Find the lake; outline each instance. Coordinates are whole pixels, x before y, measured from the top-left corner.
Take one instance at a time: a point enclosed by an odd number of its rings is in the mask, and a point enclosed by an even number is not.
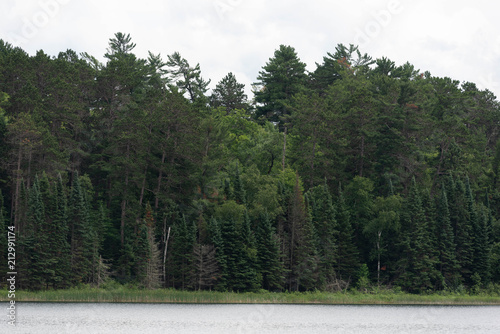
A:
[[[398,333],[454,333],[500,333],[500,306],[428,306],[318,305],[248,304],[148,304],[126,303],[38,303],[20,302],[16,304],[17,322],[15,329],[7,324],[7,303],[3,303],[5,316],[0,324],[0,333],[69,333],[73,334],[84,333],[219,333]]]

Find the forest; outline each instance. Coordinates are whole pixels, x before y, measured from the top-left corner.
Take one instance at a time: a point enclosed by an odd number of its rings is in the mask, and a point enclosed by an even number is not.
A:
[[[308,72],[293,46],[280,45],[261,68],[251,89],[251,98],[231,71],[210,90],[210,80],[202,77],[201,68],[174,52],[165,58],[150,52],[146,60],[136,56],[131,35],[117,32],[110,40],[102,62],[90,54],[68,50],[52,57],[41,50],[32,56],[0,39],[0,230],[0,270],[7,273],[7,229],[15,230],[17,287],[28,291],[62,289],[85,285],[100,286],[113,282],[145,288],[173,288],[181,290],[254,291],[340,291],[380,286],[418,294],[439,291],[471,291],[500,284],[500,104],[492,92],[478,89],[474,83],[432,76],[408,63],[399,65],[387,58],[374,59],[354,45],[339,44]]]

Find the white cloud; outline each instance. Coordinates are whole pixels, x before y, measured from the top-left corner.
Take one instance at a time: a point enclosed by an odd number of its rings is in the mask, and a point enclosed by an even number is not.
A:
[[[472,81],[499,94],[500,70],[497,65],[500,55],[500,23],[496,15],[500,6],[492,1],[482,0],[473,2],[462,0],[455,1],[361,0],[334,2],[311,0],[307,2],[295,0],[173,0],[113,1],[91,0],[84,1],[70,0],[3,0],[0,5],[0,39],[24,42],[18,44],[31,54],[40,49],[52,55],[70,48],[78,52],[86,51],[102,60],[109,40],[118,31],[130,33],[137,46],[135,52],[140,57],[146,57],[148,49],[165,57],[177,50],[193,64],[200,63],[203,77],[212,79],[212,87],[229,72],[235,73],[238,79],[247,85],[247,93],[261,69],[281,44],[292,45],[311,71],[315,69],[315,62],[321,63],[323,56],[332,51],[338,43],[361,43],[361,50],[376,58],[385,56],[401,64],[408,61],[423,71],[428,70],[435,76],[446,76],[462,81]]]

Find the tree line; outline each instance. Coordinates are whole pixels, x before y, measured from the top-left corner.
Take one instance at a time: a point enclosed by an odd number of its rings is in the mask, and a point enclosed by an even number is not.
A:
[[[33,57],[0,39],[0,227],[15,226],[17,244],[16,255],[19,289],[60,289],[85,284],[100,286],[111,280],[148,288],[207,289],[234,291],[303,291],[314,290],[337,291],[371,285],[395,287],[414,293],[443,290],[477,289],[500,283],[500,184],[500,109],[496,97],[488,90],[479,90],[474,83],[436,77],[409,64],[397,65],[387,58],[373,59],[355,46],[338,45],[309,73],[292,46],[279,45],[257,76],[250,100],[232,72],[225,75],[209,93],[210,80],[203,79],[199,64],[193,66],[176,51],[165,59],[150,52],[146,60],[133,54],[135,45],[128,34],[118,33],[110,39],[104,64],[92,55],[68,50],[55,57],[39,51]],[[0,236],[1,265],[7,271],[7,232]]]

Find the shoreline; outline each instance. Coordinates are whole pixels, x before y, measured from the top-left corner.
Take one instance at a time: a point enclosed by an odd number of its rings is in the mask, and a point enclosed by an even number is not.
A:
[[[151,303],[192,304],[293,304],[316,305],[408,305],[423,306],[427,305],[444,306],[477,306],[500,305],[500,296],[482,294],[476,295],[450,293],[446,294],[415,295],[399,292],[380,292],[376,293],[342,292],[335,293],[323,292],[276,292],[247,292],[243,293],[231,292],[199,291],[184,291],[169,289],[145,290],[120,288],[111,290],[90,288],[82,289],[52,290],[35,292],[25,291],[16,291],[15,302],[47,302],[70,303]],[[0,290],[0,302],[9,302],[6,290]]]

